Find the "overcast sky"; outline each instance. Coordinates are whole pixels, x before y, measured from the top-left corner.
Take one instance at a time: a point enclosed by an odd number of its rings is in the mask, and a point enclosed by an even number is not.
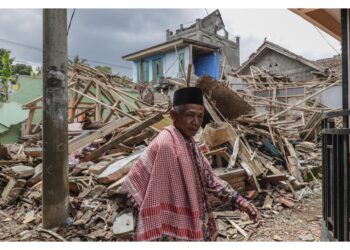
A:
[[[82,58],[86,58],[91,65],[100,65],[104,64],[112,67],[114,73],[131,75],[131,63],[122,60],[121,56],[146,48],[165,41],[165,32],[167,28],[174,30],[182,24],[186,27],[194,23],[196,18],[203,18],[208,10],[210,14],[214,9],[202,9],[76,9],[68,37],[68,53],[70,58],[77,54]],[[339,42],[316,28],[305,20],[286,9],[232,9],[226,8],[220,10],[224,22],[231,38],[235,41],[235,36],[240,36],[240,59],[242,64],[262,43],[265,37],[269,40],[293,52],[312,60],[333,56],[341,50]],[[11,51],[11,56],[16,58],[17,62],[38,65],[42,64],[42,9],[0,9],[0,47]],[[68,10],[68,23],[69,21],[73,10]]]

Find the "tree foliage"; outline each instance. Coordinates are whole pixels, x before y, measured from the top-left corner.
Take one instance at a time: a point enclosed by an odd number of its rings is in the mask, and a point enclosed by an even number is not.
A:
[[[13,75],[11,67],[11,63],[9,55],[9,51],[8,53],[7,51],[2,54],[1,63],[2,69],[1,67],[0,74],[1,81],[0,90],[0,100],[1,102],[9,100],[8,99],[8,84],[10,81],[14,81],[13,80],[12,74]]]
[[[26,75],[30,76],[32,72],[32,66],[24,64],[15,64],[17,65],[13,65],[12,68],[14,74],[22,75]]]
[[[0,70],[1,70],[3,66],[2,62],[2,58],[5,53],[8,53],[9,56],[10,54],[12,52],[3,48],[0,48]],[[11,64],[12,64],[14,60],[14,58],[9,58],[10,65]]]
[[[112,68],[108,66],[104,66],[99,65],[95,66],[95,68],[96,69],[103,72],[108,73],[112,74],[110,73],[112,73]]]
[[[79,65],[77,64],[84,65],[88,65],[87,63],[87,59],[81,58],[80,59],[79,55],[77,55],[73,57],[73,60],[69,59],[68,58],[68,63],[72,64],[73,65]]]

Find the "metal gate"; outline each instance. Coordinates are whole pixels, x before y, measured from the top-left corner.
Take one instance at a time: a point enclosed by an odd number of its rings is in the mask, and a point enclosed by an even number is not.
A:
[[[350,225],[350,193],[349,146],[349,142],[350,128],[335,128],[335,118],[349,119],[350,110],[342,110],[344,111],[329,112],[323,115],[322,120],[322,141],[323,183],[323,219],[326,227],[328,239],[332,241],[349,241],[350,239],[349,231]]]

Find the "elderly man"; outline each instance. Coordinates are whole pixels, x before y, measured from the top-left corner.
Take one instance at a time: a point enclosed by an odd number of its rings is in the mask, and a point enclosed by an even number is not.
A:
[[[128,174],[124,182],[123,187],[128,193],[133,202],[133,207],[135,222],[134,241],[154,240],[206,241],[215,240],[217,233],[217,228],[208,199],[208,194],[213,194],[224,202],[230,202],[233,209],[237,208],[247,213],[254,221],[260,220],[260,215],[255,206],[249,203],[227,183],[216,176],[209,163],[200,151],[193,138],[202,124],[204,112],[202,89],[192,87],[177,90],[174,95],[173,102],[173,108],[170,114],[174,125],[164,128],[152,142]]]

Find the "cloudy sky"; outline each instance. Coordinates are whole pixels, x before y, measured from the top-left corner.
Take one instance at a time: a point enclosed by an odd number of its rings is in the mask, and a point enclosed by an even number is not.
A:
[[[91,65],[105,65],[113,67],[113,73],[131,75],[131,64],[122,60],[121,56],[128,54],[165,41],[165,32],[167,28],[174,30],[182,24],[186,27],[194,23],[196,18],[203,18],[207,12],[211,13],[214,9],[202,9],[76,9],[68,37],[68,53],[70,58],[77,54],[82,58],[86,58]],[[232,9],[226,8],[220,10],[227,30],[234,41],[236,35],[241,37],[241,53],[240,58],[242,63],[262,44],[265,37],[269,40],[283,47],[312,60],[333,56],[340,51],[340,43],[323,32],[318,30],[312,25],[293,13],[286,9]],[[11,51],[11,56],[15,58],[17,63],[29,63],[33,65],[40,65],[42,61],[42,9],[0,9],[0,47]],[[68,22],[73,10],[68,10]]]

